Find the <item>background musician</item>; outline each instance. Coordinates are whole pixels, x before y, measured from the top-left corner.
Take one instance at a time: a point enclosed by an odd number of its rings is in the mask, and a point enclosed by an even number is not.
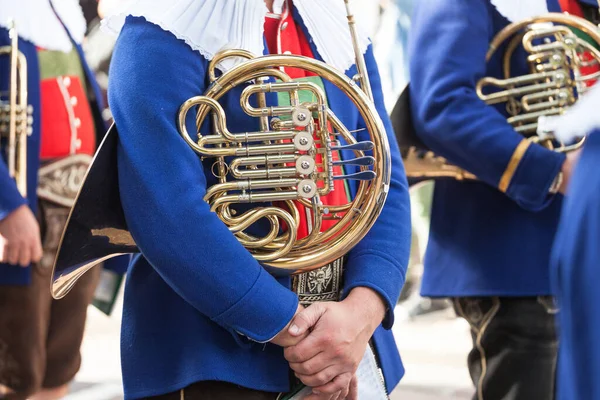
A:
[[[557,311],[551,298],[549,256],[561,209],[562,196],[569,181],[576,153],[559,154],[534,143],[530,145],[507,121],[507,110],[504,105],[490,106],[483,102],[476,93],[476,83],[485,76],[503,78],[503,61],[501,48],[488,63],[485,58],[491,41],[507,24],[552,11],[566,11],[575,15],[589,8],[575,1],[541,1],[421,0],[416,3],[412,23],[410,54],[411,100],[415,125],[419,137],[432,151],[478,177],[478,181],[464,182],[453,180],[436,180],[432,209],[430,238],[426,254],[422,292],[427,297],[452,297],[457,314],[467,320],[472,328],[473,348],[468,358],[470,374],[476,389],[475,399],[508,399],[545,400],[553,398],[557,348],[554,315]],[[521,57],[513,57],[510,67],[512,76],[529,72],[524,51]]]
[[[181,138],[175,123],[180,105],[189,98],[205,93],[208,63],[216,52],[224,47],[243,48],[254,53],[300,54],[340,66],[350,77],[356,73],[352,46],[339,46],[349,40],[344,4],[341,0],[316,1],[210,0],[181,0],[173,2],[137,0],[122,15],[108,18],[108,26],[121,31],[112,60],[109,102],[119,132],[118,161],[121,200],[130,231],[142,253],[131,264],[125,291],[122,336],[122,369],[126,399],[155,397],[161,399],[275,399],[299,380],[315,390],[310,399],[356,398],[356,381],[352,377],[372,335],[389,393],[404,373],[390,329],[393,322],[393,309],[401,289],[409,251],[410,228],[408,191],[401,160],[385,110],[377,70],[366,36],[360,36],[377,108],[385,123],[390,141],[393,166],[391,189],[382,214],[362,242],[349,253],[342,273],[341,263],[334,263],[301,279],[274,278],[249,254],[203,199],[207,186],[215,181],[209,160],[203,163]],[[329,83],[291,67],[284,70],[294,78],[325,86],[328,104],[350,130],[364,130],[364,123],[345,95]],[[257,131],[257,122],[240,111],[237,87],[222,98],[230,132]],[[304,309],[299,303],[299,295],[308,306],[311,297],[341,301],[319,301]],[[343,196],[343,188],[334,192]]]
[[[99,93],[94,79],[87,66],[80,46],[86,30],[85,21],[77,0],[50,1],[46,0],[0,0],[0,45],[10,45],[7,22],[12,18],[20,37],[18,49],[26,56],[27,63],[29,104],[33,107],[33,130],[27,141],[27,195],[24,196],[8,173],[4,151],[0,159],[0,266],[0,395],[10,399],[55,399],[66,395],[67,386],[78,370],[81,362],[79,348],[82,340],[87,308],[95,289],[99,270],[89,274],[63,301],[53,301],[50,292],[50,275],[61,233],[81,180],[97,144],[96,135],[103,135],[105,127],[100,116]],[[9,59],[4,55],[0,61],[0,84],[3,91],[9,88]]]
[[[600,87],[596,86],[575,108],[557,123],[556,133],[568,143],[583,136],[588,136],[568,189],[568,196],[564,202],[561,220],[555,242],[552,260],[552,277],[560,309],[558,323],[561,340],[558,361],[557,398],[561,400],[580,399],[600,400],[600,385],[597,378],[600,367],[600,347],[597,340],[600,334],[598,275],[598,239],[600,235],[600,174],[598,174],[598,162],[600,154],[600,119],[597,111],[600,106]]]

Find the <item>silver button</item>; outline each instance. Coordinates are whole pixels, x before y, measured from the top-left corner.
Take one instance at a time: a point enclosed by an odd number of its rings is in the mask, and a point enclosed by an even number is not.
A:
[[[70,77],[65,77],[63,80],[63,82],[64,86],[69,87],[71,85],[71,81]]]
[[[70,102],[73,107],[76,107],[78,103],[78,101],[77,97],[71,97]]]
[[[80,128],[81,126],[81,120],[78,118],[77,118],[74,120],[74,124],[76,128]]]
[[[82,142],[81,139],[77,138],[75,142],[75,146],[77,150],[80,150],[82,146]]]
[[[284,22],[281,26],[281,28],[280,28],[282,31],[286,29],[288,25],[288,22]]]

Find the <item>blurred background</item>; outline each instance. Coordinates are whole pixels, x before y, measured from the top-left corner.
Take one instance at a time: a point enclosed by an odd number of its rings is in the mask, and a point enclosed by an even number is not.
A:
[[[466,364],[466,358],[471,345],[469,327],[465,321],[456,317],[453,311],[444,300],[433,301],[419,297],[422,258],[427,242],[432,184],[426,184],[414,189],[411,194],[413,233],[412,250],[407,281],[395,311],[396,321],[394,332],[407,372],[401,383],[391,396],[392,400],[466,400],[471,398],[473,391]],[[408,61],[405,56],[412,4],[419,0],[354,0],[354,13],[369,26],[383,86],[386,106],[389,113],[408,82]],[[72,400],[122,400],[119,346],[122,292],[110,316],[106,316],[93,306],[89,307],[87,327],[82,349],[83,365],[73,384],[72,393],[65,399]],[[99,83],[106,95],[110,58],[116,38],[101,29],[98,0],[80,0],[88,22],[88,33],[84,47],[90,66],[94,69]],[[128,0],[102,0],[100,13],[108,13]],[[104,115],[107,120],[112,119],[108,108]]]

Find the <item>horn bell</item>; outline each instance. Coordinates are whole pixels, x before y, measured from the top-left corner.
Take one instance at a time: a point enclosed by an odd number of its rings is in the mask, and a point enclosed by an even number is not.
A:
[[[139,252],[126,223],[119,193],[117,165],[117,152],[118,134],[114,123],[103,140],[86,175],[68,219],[61,239],[52,274],[51,291],[53,298],[59,299],[65,296],[81,276],[98,264],[116,256]]]
[[[411,189],[415,189],[418,184],[423,182],[445,178],[458,180],[469,179],[475,179],[475,176],[460,168],[447,162],[445,159],[435,154],[425,145],[416,133],[411,111],[410,94],[410,86],[408,84],[401,94],[390,114],[390,118],[397,142],[399,146],[409,185]]]

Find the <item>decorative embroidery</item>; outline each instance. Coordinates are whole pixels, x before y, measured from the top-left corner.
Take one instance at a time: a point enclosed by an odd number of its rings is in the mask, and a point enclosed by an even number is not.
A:
[[[300,304],[307,305],[319,301],[339,301],[341,292],[341,288],[343,268],[343,257],[329,264],[315,270],[300,274],[294,277],[292,286],[294,291],[298,294]]]
[[[39,198],[46,200],[65,207],[72,207],[87,170],[92,161],[92,157],[84,154],[80,154],[71,156],[49,164],[39,169],[39,183],[37,193]]]

